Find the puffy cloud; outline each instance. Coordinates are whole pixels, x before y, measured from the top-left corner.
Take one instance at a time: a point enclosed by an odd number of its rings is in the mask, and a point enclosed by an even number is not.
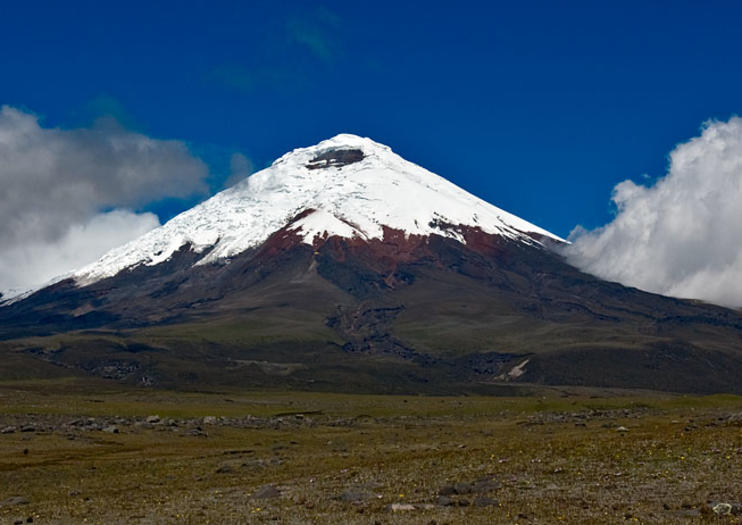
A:
[[[9,246],[0,256],[0,283],[9,283],[4,289],[8,296],[47,282],[65,273],[94,261],[111,248],[125,243],[160,225],[157,216],[151,213],[138,214],[125,210],[115,210],[110,212],[97,214],[85,222],[71,224],[60,237],[48,242],[38,239],[32,239],[27,242]]]
[[[698,299],[734,307],[742,306],[742,118],[734,117],[727,122],[712,121],[705,124],[700,136],[678,146],[671,153],[668,173],[650,188],[627,180],[615,186],[612,198],[617,207],[617,214],[612,222],[601,228],[588,232],[578,227],[569,238],[574,242],[565,252],[569,261],[588,272],[600,277],[661,294]]]
[[[67,272],[98,257],[108,249],[133,238],[159,224],[153,214],[138,214],[128,211],[165,197],[185,197],[206,192],[207,166],[192,155],[181,141],[159,140],[125,130],[113,121],[100,121],[91,128],[73,129],[43,128],[34,114],[4,105],[0,110],[0,260],[0,290],[27,288],[44,282],[55,275]]]

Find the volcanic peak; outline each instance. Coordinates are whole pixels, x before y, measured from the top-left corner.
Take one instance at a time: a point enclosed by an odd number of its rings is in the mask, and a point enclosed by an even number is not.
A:
[[[465,243],[459,227],[468,227],[531,244],[538,244],[540,239],[562,240],[558,237],[472,195],[443,178],[398,156],[389,147],[355,135],[341,134],[310,147],[297,149],[282,156],[269,167],[250,176],[130,243],[109,252],[98,261],[73,274],[78,284],[84,285],[116,274],[123,269],[141,265],[155,265],[165,261],[184,246],[190,245],[195,252],[204,254],[196,264],[228,262],[230,258],[265,242],[273,233],[287,227],[297,233],[304,243],[313,244],[317,238],[341,237],[364,240],[384,239],[385,231],[393,230],[416,236],[441,235]]]

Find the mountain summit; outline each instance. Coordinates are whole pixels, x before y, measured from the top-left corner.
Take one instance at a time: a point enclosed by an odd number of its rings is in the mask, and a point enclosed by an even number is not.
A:
[[[274,233],[283,228],[315,248],[333,236],[363,241],[382,240],[394,234],[398,237],[439,235],[466,243],[463,230],[470,229],[531,243],[547,240],[562,242],[560,238],[470,194],[441,177],[401,158],[388,147],[355,135],[341,134],[311,147],[294,150],[275,161],[272,165],[174,218],[163,226],[126,245],[111,251],[100,260],[75,273],[74,278],[81,284],[88,284],[113,275],[126,268],[141,264],[153,266],[167,260],[185,244],[201,255],[196,264],[223,262],[263,243]]]
[[[340,135],[317,145],[288,153],[259,172],[55,284],[0,307],[0,377],[22,378],[91,375],[142,385],[182,388],[237,387],[420,393],[509,393],[557,385],[742,393],[742,319],[739,313],[715,306],[654,295],[592,277],[567,264],[551,247],[564,242],[558,237],[477,198],[440,177],[397,156],[387,147],[354,135]]]

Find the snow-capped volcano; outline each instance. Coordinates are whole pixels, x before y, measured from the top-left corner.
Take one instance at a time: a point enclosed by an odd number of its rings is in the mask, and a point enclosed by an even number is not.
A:
[[[224,261],[246,250],[260,245],[273,233],[283,228],[293,231],[308,245],[332,236],[363,239],[383,239],[385,228],[401,231],[406,235],[426,236],[436,234],[466,242],[459,232],[460,227],[477,228],[484,232],[536,244],[541,237],[561,241],[557,236],[477,198],[441,177],[403,159],[386,146],[356,135],[342,134],[313,146],[294,150],[275,161],[272,165],[174,218],[164,225],[125,245],[111,251],[96,262],[74,273],[77,284],[88,284],[113,275],[126,268],[139,265],[154,265],[165,261],[187,243],[202,256],[196,264]]]
[[[137,384],[191,389],[206,384],[245,388],[342,390],[395,393],[512,392],[499,390],[502,382],[740,393],[742,318],[738,313],[710,305],[661,297],[600,280],[575,269],[546,245],[561,239],[477,198],[440,177],[395,155],[389,148],[358,136],[340,135],[317,145],[288,153],[270,166],[63,280],[0,305],[0,342],[11,362],[35,371],[42,360],[57,366],[38,370],[95,375]]]

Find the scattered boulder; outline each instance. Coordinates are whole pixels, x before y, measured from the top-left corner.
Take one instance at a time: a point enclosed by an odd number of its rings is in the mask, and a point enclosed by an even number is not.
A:
[[[281,493],[278,489],[271,485],[266,485],[261,487],[256,490],[252,497],[256,499],[263,499],[276,498],[281,496]]]
[[[458,482],[452,484],[444,485],[439,489],[438,494],[440,496],[463,495],[475,492],[481,493],[486,492],[500,488],[500,484],[491,480],[491,478],[483,478],[474,483]]]
[[[445,485],[440,488],[438,492],[439,496],[449,496],[457,494],[455,487],[452,485]]]
[[[717,515],[731,515],[732,513],[733,507],[730,503],[716,503],[712,508],[713,513]]]
[[[119,430],[117,426],[113,425],[110,425],[103,428],[103,432],[117,434],[119,433]]]
[[[465,494],[469,494],[473,492],[473,488],[472,484],[463,482],[458,482],[454,484],[454,488],[457,494],[461,495]]]
[[[268,463],[266,460],[259,458],[251,458],[241,463],[241,467],[248,468],[265,468]]]
[[[1,501],[0,502],[0,507],[12,506],[25,505],[29,504],[30,502],[27,498],[20,496],[13,496]]]
[[[233,466],[229,464],[223,464],[216,469],[216,473],[220,474],[233,472],[234,470]]]
[[[474,499],[473,504],[475,507],[479,507],[498,506],[498,501],[494,499],[486,497],[479,497]]]
[[[213,425],[217,424],[217,418],[214,416],[205,416],[202,421],[204,425]]]
[[[149,415],[145,420],[146,423],[151,424],[158,424],[161,420],[159,416],[160,415]]]
[[[372,499],[373,499],[374,495],[368,492],[364,491],[348,490],[334,497],[333,499],[340,501],[351,503],[366,501]]]
[[[616,432],[623,433],[625,433],[629,431],[630,430],[626,427],[624,426],[620,426],[616,428]]]
[[[412,511],[416,510],[415,505],[406,503],[393,503],[386,507],[388,511],[395,512],[401,512]]]
[[[471,494],[474,490],[474,486],[470,483],[465,483],[460,481],[450,485],[443,485],[438,491],[438,496],[449,496],[467,494]]]
[[[494,491],[500,489],[502,486],[502,484],[494,480],[493,476],[486,476],[475,481],[472,485],[472,492],[477,493],[485,493]]]
[[[8,434],[15,433],[17,430],[18,429],[14,426],[8,426],[1,429],[0,430],[0,434]]]

